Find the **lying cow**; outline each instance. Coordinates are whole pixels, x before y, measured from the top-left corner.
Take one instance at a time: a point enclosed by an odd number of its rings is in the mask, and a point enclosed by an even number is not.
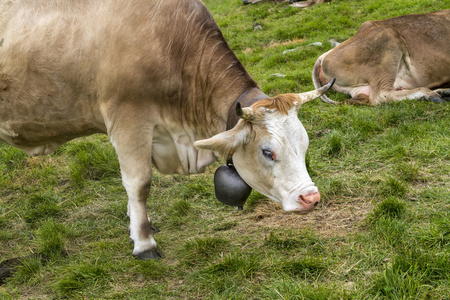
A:
[[[450,76],[450,10],[423,14],[407,15],[379,21],[371,21],[365,22],[354,36],[333,49],[320,56],[315,63],[312,76],[315,87],[319,87],[329,79],[336,77],[336,83],[333,88],[339,92],[350,94],[352,98],[348,102],[361,104],[376,105],[383,102],[396,101],[407,99],[423,99],[441,103],[450,96]],[[337,104],[326,96],[321,96],[322,100],[329,103]]]
[[[159,257],[146,208],[152,177],[152,162],[159,171],[168,174],[178,173],[185,174],[203,172],[207,166],[216,160],[216,153],[231,157],[239,176],[253,188],[270,198],[281,203],[286,211],[309,213],[320,200],[319,192],[307,172],[304,160],[309,141],[306,132],[296,114],[302,104],[320,96],[329,86],[308,93],[280,95],[272,99],[263,93],[228,46],[212,16],[200,0],[135,0],[121,1],[99,0],[31,1],[13,0],[0,2],[0,140],[15,146],[32,155],[46,155],[71,139],[96,133],[107,133],[117,153],[121,169],[122,179],[128,195],[128,213],[130,220],[130,234],[134,244],[133,255],[140,259],[150,259]],[[221,182],[232,190],[235,183]]]

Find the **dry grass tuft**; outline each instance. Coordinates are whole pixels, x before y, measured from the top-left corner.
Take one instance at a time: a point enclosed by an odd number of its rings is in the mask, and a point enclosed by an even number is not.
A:
[[[305,215],[301,215],[284,212],[281,205],[275,202],[269,200],[261,202],[254,208],[253,212],[236,213],[233,218],[239,224],[235,230],[245,230],[245,232],[252,232],[257,231],[264,227],[271,229],[287,229],[300,230],[304,228],[314,229],[320,236],[329,237],[340,237],[357,231],[361,222],[372,209],[371,203],[367,201],[361,201],[355,199],[350,203],[329,204],[325,207],[320,206],[310,213]]]
[[[264,46],[265,50],[267,48],[274,48],[282,46],[288,46],[293,44],[302,43],[306,40],[303,38],[294,38],[294,39],[286,41],[280,42],[276,42],[272,41],[268,44]]]

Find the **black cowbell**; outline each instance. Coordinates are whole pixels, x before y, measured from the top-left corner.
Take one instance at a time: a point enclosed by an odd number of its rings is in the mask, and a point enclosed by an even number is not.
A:
[[[241,211],[245,202],[251,193],[252,189],[240,176],[234,167],[231,160],[228,160],[226,165],[220,166],[216,171],[214,175],[214,179],[215,193],[217,199],[221,202],[227,205],[233,206],[237,206]]]

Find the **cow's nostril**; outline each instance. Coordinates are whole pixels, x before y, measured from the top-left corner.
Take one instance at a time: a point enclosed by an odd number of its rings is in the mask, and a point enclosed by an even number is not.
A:
[[[319,202],[320,201],[318,201],[314,203],[314,206],[317,206]]]

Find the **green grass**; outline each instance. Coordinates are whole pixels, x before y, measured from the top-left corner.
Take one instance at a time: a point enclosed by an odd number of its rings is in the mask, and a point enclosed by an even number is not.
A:
[[[450,299],[450,146],[449,105],[417,101],[407,101],[370,107],[356,106],[330,106],[318,100],[303,106],[298,115],[311,138],[307,158],[308,171],[323,195],[321,204],[312,214],[299,216],[284,213],[280,206],[254,191],[240,213],[234,207],[227,207],[215,199],[212,180],[217,162],[203,174],[191,176],[166,176],[155,172],[148,207],[153,223],[160,231],[155,237],[164,256],[160,261],[138,262],[131,256],[126,209],[126,192],[122,186],[117,159],[107,137],[97,135],[72,141],[47,157],[31,157],[7,145],[0,145],[0,260],[21,256],[26,257],[14,276],[0,287],[0,298],[13,299],[267,299]],[[405,14],[426,12],[450,7],[450,1],[420,0],[337,0],[303,10],[291,8],[287,3],[275,5],[269,2],[243,6],[241,0],[203,0],[221,27],[228,42],[265,93],[271,94],[312,90],[311,69],[317,57],[331,48],[330,39],[343,41],[352,36],[363,22]],[[332,99],[342,100],[347,97],[331,91]],[[275,73],[285,74],[283,78],[269,76]],[[40,252],[46,257],[28,256]],[[322,46],[311,46],[315,42],[322,42]],[[261,25],[262,30],[254,30],[255,25]]]

